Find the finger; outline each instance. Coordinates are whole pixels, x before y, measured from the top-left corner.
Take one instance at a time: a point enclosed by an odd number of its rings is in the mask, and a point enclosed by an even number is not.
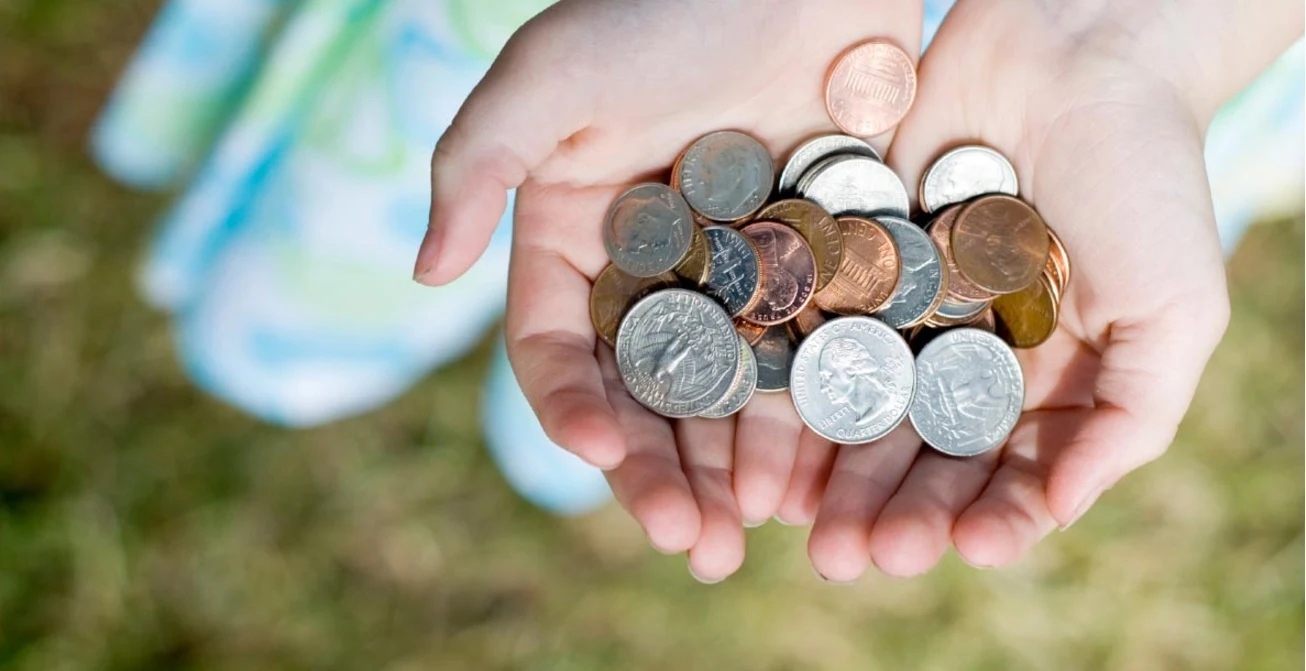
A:
[[[744,408],[738,416],[736,443],[734,490],[745,524],[756,526],[770,519],[778,509],[788,486],[803,425],[794,408],[789,393],[758,393]]]
[[[869,445],[844,446],[840,448],[808,542],[809,557],[816,572],[830,582],[851,582],[862,575],[870,563],[869,540],[873,526],[884,505],[898,489],[916,455],[921,443],[909,424],[904,423],[881,440]]]
[[[1094,394],[1094,409],[1051,471],[1047,492],[1047,506],[1063,527],[1075,522],[1105,490],[1127,473],[1160,456],[1167,449],[1193,397],[1203,369],[1228,323],[1227,294],[1212,294],[1186,301],[1153,315],[1135,325],[1116,323],[1110,332]]]
[[[1047,473],[1068,440],[1092,411],[1087,409],[1066,410],[1029,412],[1024,415],[1001,454],[1000,465],[980,496],[958,518],[952,532],[952,541],[962,559],[973,566],[987,568],[1006,566],[1024,557],[1036,543],[1058,526],[1048,506],[1046,495]]]
[[[838,451],[835,444],[804,427],[799,439],[798,450],[789,484],[775,518],[784,525],[809,525],[814,520]]]
[[[701,535],[701,516],[689,483],[682,469],[672,428],[666,420],[651,413],[628,395],[620,378],[613,354],[604,346],[598,353],[610,402],[629,440],[630,452],[620,465],[605,474],[617,500],[643,528],[651,544],[662,553],[671,554],[688,551]]]
[[[675,431],[680,458],[699,509],[702,523],[699,536],[689,551],[688,564],[692,576],[704,583],[719,582],[738,570],[744,559],[745,539],[739,510],[732,489],[732,470],[735,424],[734,418],[720,419],[689,418],[677,421]]]
[[[584,127],[583,95],[577,94],[578,78],[555,76],[565,54],[548,39],[548,16],[542,15],[518,30],[460,109],[453,122],[437,143],[431,162],[432,199],[428,229],[414,265],[414,280],[435,287],[462,275],[484,251],[506,205],[507,191],[521,185],[531,170],[545,160],[561,142]]]
[[[954,523],[967,507],[977,499],[998,466],[998,455],[996,451],[977,457],[964,459],[947,456],[924,446],[898,491],[888,502],[876,522],[869,543],[871,560],[880,570],[890,575],[904,577],[922,574],[932,569],[942,557],[950,545]]]

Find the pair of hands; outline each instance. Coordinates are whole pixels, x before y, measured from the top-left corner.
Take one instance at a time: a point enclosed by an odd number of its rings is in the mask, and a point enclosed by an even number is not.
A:
[[[681,148],[708,131],[737,128],[760,138],[780,160],[800,140],[833,129],[821,99],[825,72],[845,46],[876,36],[919,54],[922,8],[916,0],[563,0],[521,28],[465,105],[434,153],[431,225],[416,266],[418,281],[438,286],[462,274],[482,252],[506,202],[506,190],[519,188],[506,322],[510,358],[526,395],[552,440],[605,470],[615,495],[661,552],[688,552],[690,571],[702,581],[718,581],[736,571],[744,560],[744,528],[775,516],[789,524],[813,524],[808,551],[816,572],[836,583],[856,579],[872,564],[895,576],[926,572],[952,544],[966,562],[987,568],[1013,563],[1052,530],[1069,525],[1122,476],[1166,451],[1228,318],[1227,293],[1202,156],[1203,105],[1115,34],[1113,22],[1039,1],[959,0],[920,65],[915,107],[894,133],[872,139],[912,192],[924,168],[942,151],[963,141],[990,145],[1012,159],[1023,195],[1062,237],[1073,258],[1075,278],[1051,341],[1019,355],[1026,378],[1025,413],[1005,448],[969,461],[944,457],[923,446],[908,424],[870,446],[836,446],[805,429],[786,394],[758,394],[736,418],[668,420],[646,411],[626,394],[608,348],[597,341],[587,316],[590,283],[607,262],[600,236],[601,220],[614,197],[630,182],[660,178]]]

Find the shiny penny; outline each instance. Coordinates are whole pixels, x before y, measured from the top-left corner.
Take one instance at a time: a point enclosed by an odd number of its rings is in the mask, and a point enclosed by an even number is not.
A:
[[[898,286],[900,278],[900,257],[896,242],[886,228],[873,220],[851,217],[839,218],[844,246],[844,252],[840,267],[834,279],[815,298],[816,304],[824,310],[844,315],[868,314],[878,309],[888,301]]]
[[[783,198],[791,198],[797,195],[797,187],[800,180],[814,165],[832,156],[848,154],[864,156],[882,162],[882,157],[870,144],[858,138],[840,134],[831,134],[817,137],[803,143],[792,152],[786,162],[779,177],[778,192]]]
[[[592,323],[599,337],[609,345],[615,347],[617,334],[622,317],[636,302],[655,291],[676,287],[678,282],[677,277],[671,273],[665,273],[646,278],[635,277],[626,273],[614,265],[608,265],[595,279],[590,296],[590,314]]]
[[[768,327],[750,322],[744,319],[736,317],[733,322],[736,332],[747,341],[749,345],[754,346],[761,340]]]
[[[936,311],[946,297],[948,277],[945,264],[937,247],[925,231],[909,221],[892,217],[882,217],[875,220],[886,228],[893,237],[899,251],[901,262],[901,280],[889,301],[879,308],[876,316],[890,326],[897,329],[907,328],[923,322],[929,316]]]
[[[705,418],[712,419],[728,417],[740,411],[752,397],[757,388],[758,376],[757,362],[751,346],[743,338],[739,337],[739,353],[740,361],[736,375],[726,396],[720,401],[698,416]]]
[[[908,193],[900,178],[887,166],[872,158],[855,155],[837,155],[817,163],[799,182],[799,191],[801,196],[815,203],[835,217],[846,216],[876,217],[884,215],[907,218],[909,205]]]
[[[753,347],[758,369],[757,392],[774,392],[786,390],[789,386],[795,347],[786,325],[769,326],[760,340]]]
[[[996,317],[996,333],[1014,348],[1031,348],[1042,344],[1055,332],[1059,317],[1059,306],[1052,285],[1052,279],[1045,274],[1034,283],[1016,292],[1000,296],[993,301],[992,309]]]
[[[738,231],[723,226],[713,226],[702,229],[702,235],[706,238],[709,257],[707,280],[704,284],[704,292],[719,302],[732,317],[749,310],[761,297],[762,272],[759,254],[753,244]]]
[[[774,165],[766,148],[751,136],[735,131],[719,131],[707,135],[695,141],[686,151],[677,171],[679,189],[692,209],[709,219],[720,222],[731,222],[750,216],[762,206],[771,192],[774,181]]]
[[[832,280],[838,269],[843,250],[842,235],[839,225],[835,219],[819,206],[809,201],[800,199],[788,199],[775,202],[765,207],[758,215],[759,220],[775,221],[792,227],[809,243],[816,261],[818,270],[816,289],[821,290]]]
[[[1037,280],[1046,265],[1051,244],[1044,221],[1032,207],[1015,197],[1004,195],[988,195],[980,197],[962,208],[953,227],[951,238],[953,253],[959,272],[977,286],[996,295],[1019,291]]]
[[[826,79],[825,100],[829,116],[842,131],[852,136],[865,137],[877,135],[892,129],[904,118],[913,103],[916,92],[917,80],[914,63],[907,53],[897,46],[882,40],[870,40],[850,47],[837,58]]]
[[[625,272],[638,277],[650,277],[672,270],[681,262],[690,248],[695,231],[690,210],[682,197],[664,184],[645,183],[632,187],[623,193],[614,201],[607,214],[603,231],[604,246],[612,263]]]
[[[1047,229],[1050,241],[1050,262],[1055,268],[1055,276],[1059,294],[1063,295],[1070,284],[1071,276],[1071,266],[1069,254],[1060,238],[1050,226]]]
[[[926,230],[938,248],[948,267],[948,294],[950,298],[960,301],[985,301],[992,298],[993,294],[978,287],[961,274],[957,268],[952,249],[952,228],[960,211],[959,207],[952,207],[939,214]]]
[[[828,320],[825,314],[813,304],[809,306],[799,313],[788,323],[795,340],[799,342],[814,331]]]
[[[936,212],[949,205],[963,202],[980,195],[1001,193],[1014,196],[1018,194],[1018,181],[1014,168],[1003,155],[992,149],[978,145],[968,145],[953,149],[945,153],[928,168],[921,182],[919,198],[922,209],[926,212]]]
[[[934,338],[920,352],[916,359],[917,387],[909,415],[914,428],[924,441],[936,450],[952,456],[974,456],[1000,447],[1007,439],[1020,417],[1025,391],[1022,370],[1012,350],[995,335],[972,327],[948,330]]]
[[[762,296],[751,309],[742,315],[746,320],[769,326],[787,321],[807,306],[815,292],[816,276],[816,262],[809,244],[793,229],[777,222],[755,222],[740,230],[753,243],[761,258]]]

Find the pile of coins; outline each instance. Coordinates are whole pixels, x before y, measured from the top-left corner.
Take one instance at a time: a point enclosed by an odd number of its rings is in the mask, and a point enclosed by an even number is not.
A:
[[[947,454],[967,457],[999,447],[1014,427],[1025,395],[1022,373],[1012,348],[1035,347],[1053,334],[1071,270],[1065,247],[1032,207],[1020,200],[1015,170],[1001,154],[984,146],[965,145],[946,152],[924,173],[919,189],[920,223],[910,221],[908,190],[870,144],[850,134],[821,135],[798,146],[777,175],[769,151],[752,136],[721,130],[697,139],[676,158],[668,183],[641,183],[620,194],[607,213],[602,235],[611,264],[594,280],[590,315],[598,335],[613,348],[625,387],[637,401],[662,416],[723,418],[741,410],[756,392],[789,391],[800,418],[817,434],[843,444],[865,444],[884,436],[908,418],[926,443]],[[907,55],[890,43],[871,41],[849,48],[831,68],[826,87],[827,109],[839,129],[867,136],[897,125],[914,99],[915,73]]]

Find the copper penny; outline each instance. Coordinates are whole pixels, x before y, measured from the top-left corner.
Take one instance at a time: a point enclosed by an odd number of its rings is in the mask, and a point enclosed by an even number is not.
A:
[[[994,311],[991,305],[970,321],[966,323],[967,326],[984,330],[990,333],[996,333],[996,327]]]
[[[914,63],[907,53],[897,46],[882,40],[870,40],[852,46],[842,53],[831,68],[826,80],[825,99],[828,115],[843,132],[854,136],[867,137],[880,134],[896,126],[905,116],[913,103],[916,92],[917,80]]]
[[[1043,220],[1033,208],[1019,199],[1008,195],[987,195],[977,199],[962,208],[953,227],[951,238],[953,252],[959,272],[977,286],[998,295],[1016,292],[1029,286],[1038,280],[1047,262],[1051,243]]]
[[[710,251],[701,228],[693,225],[690,245],[685,257],[673,270],[675,274],[694,287],[700,286],[706,283],[710,274]]]
[[[890,299],[900,282],[900,256],[894,238],[883,226],[872,220],[853,217],[838,218],[843,240],[843,254],[838,272],[826,288],[817,294],[815,301],[823,310],[843,315],[868,314],[877,310]]]
[[[793,228],[809,243],[817,263],[818,273],[816,288],[818,292],[826,287],[837,272],[843,251],[842,234],[837,221],[818,205],[802,199],[789,199],[775,202],[765,207],[758,215],[758,219],[780,222]]]
[[[953,206],[947,209],[937,216],[926,230],[939,249],[946,262],[949,277],[948,284],[948,297],[958,301],[985,301],[991,299],[994,295],[977,286],[964,277],[957,268],[951,241],[952,228],[960,211],[960,207]]]
[[[747,341],[749,345],[755,346],[760,342],[768,327],[762,325],[754,324],[742,318],[734,318],[734,325],[736,332]]]
[[[809,304],[815,291],[817,271],[815,258],[809,245],[794,229],[779,223],[764,221],[750,224],[740,231],[755,244],[760,256],[763,276],[762,298],[742,317],[752,322],[765,325],[779,324],[793,317]]]
[[[797,314],[788,324],[791,330],[791,334],[796,342],[800,342],[813,331],[828,320],[824,313],[813,303]]]
[[[1044,273],[1036,282],[1016,292],[1000,296],[993,303],[993,311],[996,316],[996,333],[1014,348],[1031,348],[1043,343],[1055,332],[1059,317],[1059,308],[1052,285],[1053,279]]]
[[[642,298],[656,291],[677,286],[678,282],[677,277],[669,272],[645,278],[633,276],[610,264],[595,278],[590,297],[590,315],[592,323],[597,333],[602,340],[615,348],[616,338],[622,318],[631,307]]]
[[[1070,283],[1071,275],[1071,265],[1069,255],[1062,241],[1050,226],[1047,229],[1051,245],[1050,244],[1049,262],[1055,269],[1056,286],[1059,295],[1063,295]]]

